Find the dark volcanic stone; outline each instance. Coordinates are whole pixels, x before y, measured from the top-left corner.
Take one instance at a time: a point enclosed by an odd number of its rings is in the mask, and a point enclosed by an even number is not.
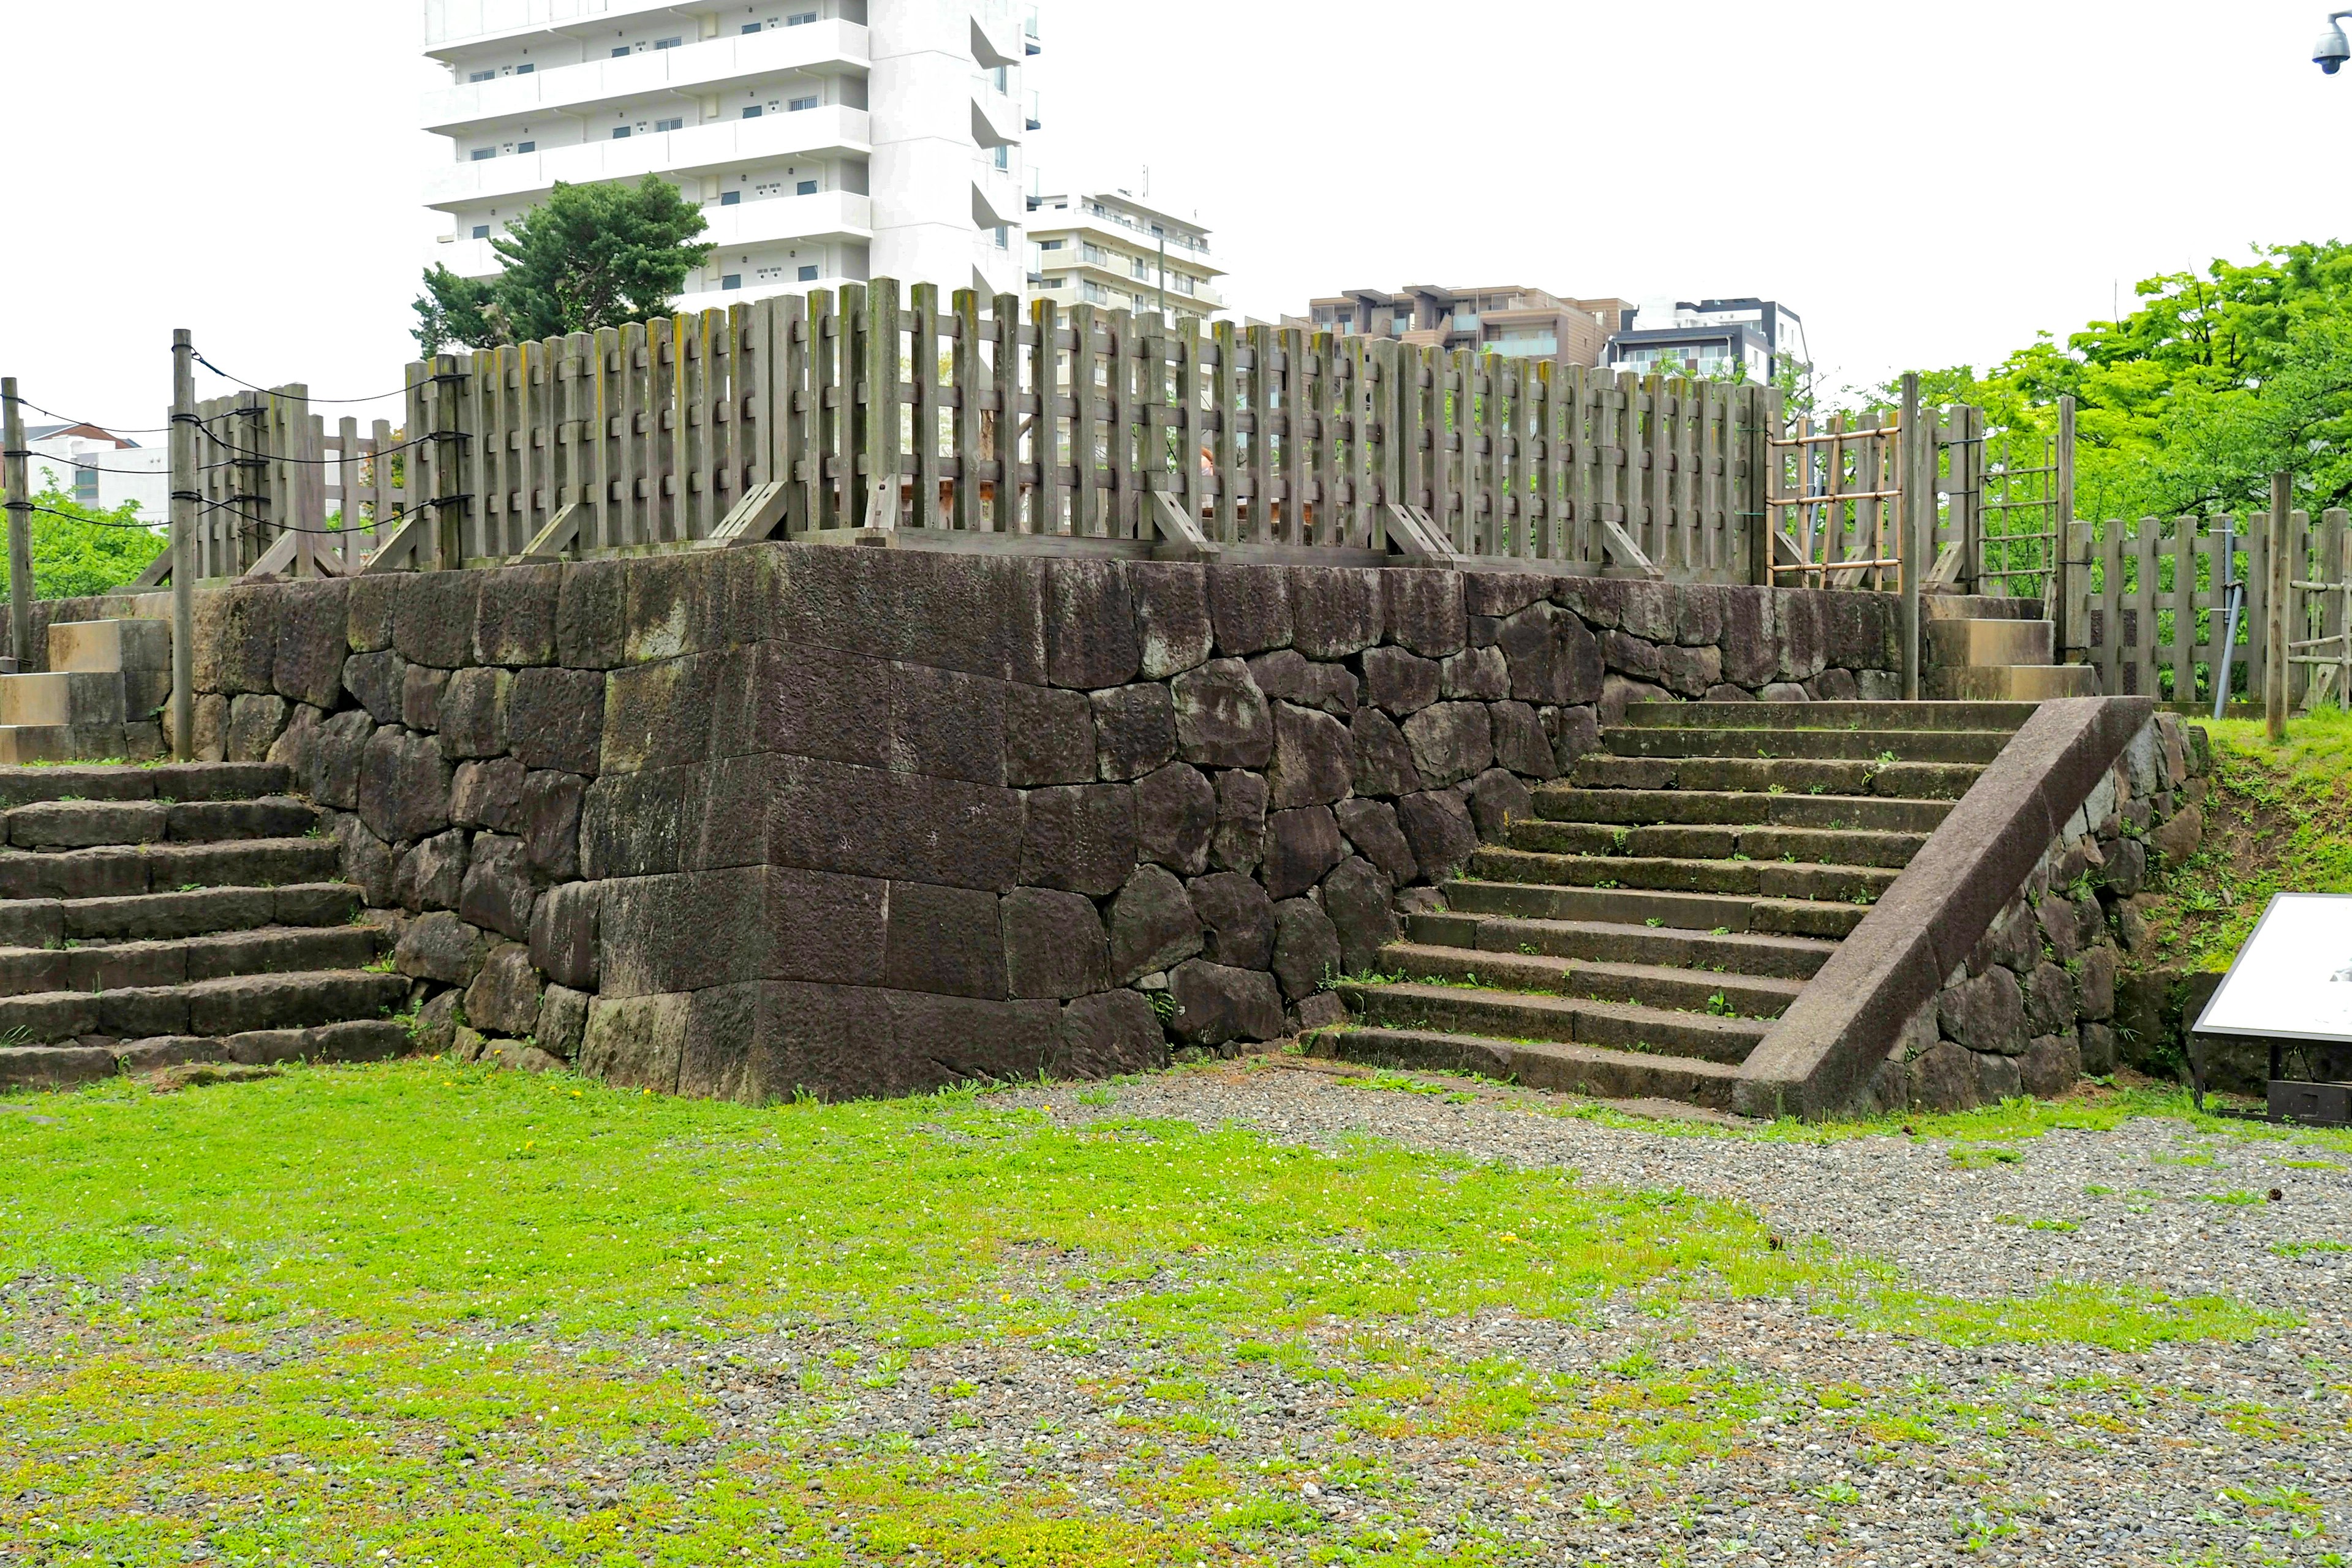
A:
[[[452,768],[434,739],[387,728],[377,732],[370,741],[362,758],[357,809],[372,832],[389,844],[421,838],[448,826]]]
[[[1016,685],[1004,688],[1004,750],[1006,783],[1019,788],[1092,783],[1097,779],[1099,768],[1093,707],[1086,693],[1076,691]]]
[[[1342,832],[1359,853],[1370,860],[1400,887],[1414,880],[1419,866],[1403,834],[1394,807],[1387,802],[1355,798],[1340,804],[1334,812]]]
[[[342,679],[351,693],[379,724],[397,724],[404,721],[404,692],[406,664],[394,650],[383,650],[352,656],[345,662]]]
[[[1255,870],[1262,858],[1270,791],[1264,778],[1253,773],[1231,771],[1217,774],[1218,822],[1212,846],[1212,864],[1221,869],[1248,872]]]
[[[1496,636],[1510,672],[1510,697],[1541,705],[1564,706],[1592,701],[1600,696],[1603,673],[1600,644],[1576,614],[1551,604],[1535,604],[1504,620]]]
[[[1534,795],[1525,783],[1507,769],[1496,768],[1482,773],[1475,784],[1471,802],[1472,817],[1484,841],[1502,842],[1511,823],[1530,820],[1535,815]]]
[[[1289,646],[1294,633],[1286,575],[1280,569],[1254,565],[1217,565],[1208,567],[1205,574],[1217,651],[1226,657],[1239,657]]]
[[[1285,1030],[1282,1000],[1272,974],[1195,960],[1178,966],[1169,976],[1169,989],[1177,1007],[1168,1027],[1184,1045],[1209,1048],[1233,1042],[1257,1043],[1279,1038]]]
[[[1155,770],[1173,759],[1177,750],[1177,731],[1170,687],[1157,683],[1143,683],[1092,693],[1099,777],[1108,782],[1133,780]]]
[[[458,907],[467,860],[468,837],[464,831],[451,830],[422,840],[401,858],[394,879],[394,896],[400,905],[414,913],[430,910],[454,910]]]
[[[1128,563],[1121,567],[1129,580],[1136,605],[1141,654],[1141,673],[1147,679],[1162,680],[1200,665],[1209,658],[1213,647],[1213,629],[1209,608],[1205,568],[1183,563]]]
[[[1262,887],[1251,877],[1236,872],[1223,872],[1193,879],[1187,887],[1189,900],[1205,929],[1203,954],[1211,963],[1245,969],[1265,969],[1271,961],[1275,934],[1274,904]]]
[[[1424,881],[1441,884],[1463,868],[1478,846],[1478,835],[1468,810],[1459,795],[1448,790],[1433,790],[1406,796],[1398,803],[1400,821]]]
[[[1278,900],[1292,898],[1316,885],[1341,859],[1343,852],[1335,818],[1328,806],[1314,805],[1296,809],[1276,811],[1268,816],[1265,848],[1260,875],[1270,895]]]
[[[1345,720],[1354,713],[1359,704],[1359,680],[1355,674],[1343,665],[1311,661],[1292,648],[1258,656],[1247,661],[1253,679],[1268,698],[1316,709]]]
[[[1349,726],[1353,749],[1352,788],[1358,795],[1392,797],[1419,791],[1423,785],[1411,747],[1403,732],[1387,716],[1369,708],[1358,711]]]
[[[1268,776],[1273,805],[1278,809],[1334,803],[1347,796],[1351,787],[1353,751],[1349,731],[1332,717],[1283,701],[1275,706],[1276,748]]]
[[[891,989],[996,1000],[1008,998],[1007,966],[999,900],[995,894],[971,889],[899,882],[890,885],[884,984]]]
[[[1486,704],[1471,702],[1440,703],[1413,715],[1402,726],[1419,775],[1424,785],[1441,785],[1473,777],[1491,764],[1494,757],[1491,723]]]
[[[1164,971],[1202,951],[1203,931],[1181,882],[1162,867],[1146,866],[1138,868],[1111,903],[1108,924],[1113,984],[1127,985],[1150,973]]]
[[[1442,658],[1460,651],[1466,635],[1462,578],[1454,573],[1436,570],[1391,568],[1380,573],[1383,596],[1383,626],[1387,639],[1427,658]]]
[[[530,937],[531,910],[538,892],[528,868],[523,841],[507,836],[481,834],[474,839],[457,912],[469,923],[524,942]]]
[[[1001,920],[1010,992],[1014,998],[1075,998],[1107,990],[1110,984],[1108,936],[1094,902],[1077,894],[1027,888],[1014,889],[1002,900]]]
[[[1294,1004],[1317,994],[1327,981],[1340,976],[1341,949],[1336,927],[1323,910],[1310,900],[1298,898],[1278,903],[1275,910],[1276,933],[1273,969],[1285,993]]]
[[[1089,690],[1122,686],[1133,680],[1140,668],[1141,655],[1134,599],[1129,582],[1117,563],[1101,560],[1048,560],[1045,572],[1045,630],[1047,672],[1053,686]]]
[[[1218,815],[1217,795],[1206,777],[1188,764],[1174,762],[1135,784],[1136,839],[1138,855],[1187,876],[1198,876],[1206,870]]]
[[[1181,754],[1188,761],[1201,765],[1258,769],[1265,766],[1273,752],[1274,731],[1269,703],[1243,660],[1223,658],[1177,676],[1170,685]]]
[[[606,679],[600,672],[534,667],[517,673],[508,697],[507,730],[511,751],[526,768],[552,769],[590,776],[597,773],[602,743]]]
[[[1322,903],[1339,935],[1343,967],[1350,973],[1375,971],[1380,951],[1402,933],[1390,905],[1392,886],[1385,873],[1360,856],[1343,860],[1322,883]]]
[[[1948,1038],[1973,1051],[2014,1054],[2023,1051],[2028,1042],[2023,996],[2015,976],[2006,968],[1997,966],[1984,974],[1942,993],[1938,1003],[1942,1032]]]
[[[1138,856],[1133,791],[1122,785],[1055,786],[1034,791],[1027,795],[1024,833],[1021,844],[1018,879],[1022,884],[1103,897],[1118,889],[1135,867]]]
[[[1365,697],[1372,705],[1399,717],[1410,715],[1439,700],[1441,665],[1398,648],[1381,647],[1368,650],[1363,657]]]

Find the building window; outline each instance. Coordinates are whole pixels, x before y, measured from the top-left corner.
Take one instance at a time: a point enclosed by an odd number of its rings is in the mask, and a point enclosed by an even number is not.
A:
[[[479,148],[472,151],[470,157],[472,161],[485,161],[495,157],[495,148]]]
[[[612,134],[612,140],[629,139],[632,133],[632,128],[626,124],[614,128]]]
[[[819,181],[813,179],[798,181],[795,193],[800,195],[812,195],[819,193]]]
[[[667,132],[681,130],[683,123],[682,117],[675,117],[656,121],[655,127],[656,132]]]
[[[798,269],[798,280],[803,282],[816,281],[820,275],[819,266],[812,264],[803,264]]]
[[[1042,287],[1050,289],[1056,289],[1066,287],[1068,281],[1066,277],[1049,276],[1043,279]]]
[[[614,47],[611,51],[612,58],[625,58],[633,52],[628,46]]]
[[[494,79],[496,75],[495,70],[483,70],[470,73],[467,79],[469,84],[479,83]]]
[[[819,15],[815,10],[793,14],[787,17],[785,23],[785,26],[796,26],[814,24],[819,20]]]
[[[100,485],[98,470],[89,468],[77,468],[75,471],[75,498],[78,503],[87,506],[95,506],[100,499]]]
[[[1009,226],[1001,225],[996,226],[993,232],[995,247],[1001,250],[1009,249]]]
[[[721,290],[737,290],[742,287],[742,279],[740,274],[729,274],[721,276]]]
[[[1000,171],[1010,171],[1010,144],[1001,144],[993,150],[993,166]]]
[[[763,30],[762,24],[755,22],[742,25],[740,31],[742,35],[751,35],[756,34]]]
[[[524,141],[516,144],[516,149],[519,153],[530,153],[535,152],[535,141]]]
[[[790,112],[800,112],[816,110],[821,106],[821,99],[815,94],[791,99],[787,106]]]
[[[748,120],[759,118],[762,116],[762,107],[758,105],[752,105],[741,110],[741,119]]]
[[[741,193],[738,191],[723,192],[719,198],[719,205],[723,207],[740,205],[741,200]]]
[[[478,240],[488,239],[490,235],[490,226],[487,225],[477,225],[472,228],[471,237]]]
[[[675,48],[680,47],[683,41],[682,37],[673,37],[667,38],[656,40],[654,46],[656,50],[664,50]]]
[[[514,75],[527,75],[535,73],[535,63],[524,63],[514,68]]]

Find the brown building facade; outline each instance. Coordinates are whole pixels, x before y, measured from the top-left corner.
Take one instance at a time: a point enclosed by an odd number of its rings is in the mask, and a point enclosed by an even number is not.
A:
[[[1311,300],[1307,315],[1284,318],[1283,325],[1334,333],[1390,339],[1413,344],[1551,359],[1590,366],[1600,364],[1608,338],[1619,331],[1632,302],[1616,299],[1575,300],[1519,285],[1455,289],[1413,284],[1397,291],[1358,289]]]

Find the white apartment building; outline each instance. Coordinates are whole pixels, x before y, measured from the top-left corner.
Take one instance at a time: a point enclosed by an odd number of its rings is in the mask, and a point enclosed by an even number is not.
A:
[[[425,0],[426,55],[449,71],[452,86],[426,97],[425,128],[450,140],[450,158],[427,174],[425,204],[448,220],[433,258],[464,277],[493,277],[500,265],[488,242],[560,183],[634,182],[657,173],[703,204],[716,250],[677,306],[688,310],[883,277],[986,293],[1019,292],[1024,280],[1024,142],[1037,122],[1025,63],[1040,51],[1034,7],[1010,0]]]
[[[1163,299],[1171,325],[1191,317],[1204,321],[1225,306],[1215,281],[1226,274],[1211,258],[1210,231],[1194,222],[1158,209],[1126,190],[1109,190],[1095,194],[1039,196],[1030,199],[1030,296],[1052,300],[1064,309],[1079,304],[1140,311],[1160,310]]]
[[[167,447],[146,447],[89,424],[26,426],[28,484],[33,494],[53,489],[70,497],[79,505],[110,511],[135,502],[140,521],[161,525],[168,523],[170,486]]]

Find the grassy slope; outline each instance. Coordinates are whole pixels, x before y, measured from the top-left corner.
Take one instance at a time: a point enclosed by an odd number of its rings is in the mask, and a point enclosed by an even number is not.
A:
[[[2216,765],[2204,847],[2189,863],[2160,878],[2147,901],[2155,946],[2143,966],[2226,970],[2270,900],[2277,891],[2352,893],[2352,714],[2333,710],[2292,719],[2284,745],[2270,746],[2260,721],[2204,721],[2212,740]]]
[[[1629,1365],[1574,1374],[1458,1359],[1405,1342],[1439,1318],[1494,1305],[1572,1321],[1617,1298],[1660,1314],[1724,1294],[1801,1300],[1859,1324],[1952,1342],[2064,1341],[2120,1346],[2259,1333],[2266,1321],[2235,1304],[2063,1289],[2028,1301],[1931,1298],[1881,1267],[1777,1241],[1754,1214],[1679,1193],[1623,1193],[1367,1143],[1339,1159],[1178,1124],[1066,1129],[971,1094],[894,1104],[749,1110],[425,1062],[291,1073],[275,1081],[164,1097],[118,1085],[0,1113],[0,1539],[37,1544],[32,1562],[482,1564],[588,1561],[608,1564],[954,1560],[1032,1565],[1197,1560],[1309,1548],[1323,1562],[1489,1562],[1475,1541],[1434,1550],[1400,1458],[1412,1440],[1466,1430],[1517,1446],[1624,1442],[1664,1468],[1717,1454],[1788,1398],[1815,1420],[1893,1421],[1885,1399],[1769,1386],[1735,1373],[1698,1380]],[[722,1437],[696,1353],[789,1377],[819,1402],[829,1385],[888,1386],[920,1346],[961,1342],[1074,1352],[1151,1347],[1169,1372],[1148,1389],[1108,1379],[1098,1396],[1132,1404],[1136,1437],[1113,1482],[1133,1512],[1097,1518],[1061,1484],[910,1450],[901,1435],[841,1444],[813,1424]],[[1290,1458],[1239,1473],[1194,1446],[1215,1415],[1187,1404],[1188,1369],[1257,1360],[1346,1385],[1363,1403],[1356,1448],[1310,1462],[1391,1478],[1397,1533],[1360,1540],[1297,1505]],[[2010,1419],[1931,1394],[1894,1422],[1927,1452],[1950,1429]],[[1993,1142],[2137,1107],[2058,1112],[2021,1106],[1952,1123]],[[777,1333],[815,1324],[866,1348],[780,1369]],[[635,1477],[598,1501],[580,1476]],[[700,1453],[681,1470],[641,1459]]]

